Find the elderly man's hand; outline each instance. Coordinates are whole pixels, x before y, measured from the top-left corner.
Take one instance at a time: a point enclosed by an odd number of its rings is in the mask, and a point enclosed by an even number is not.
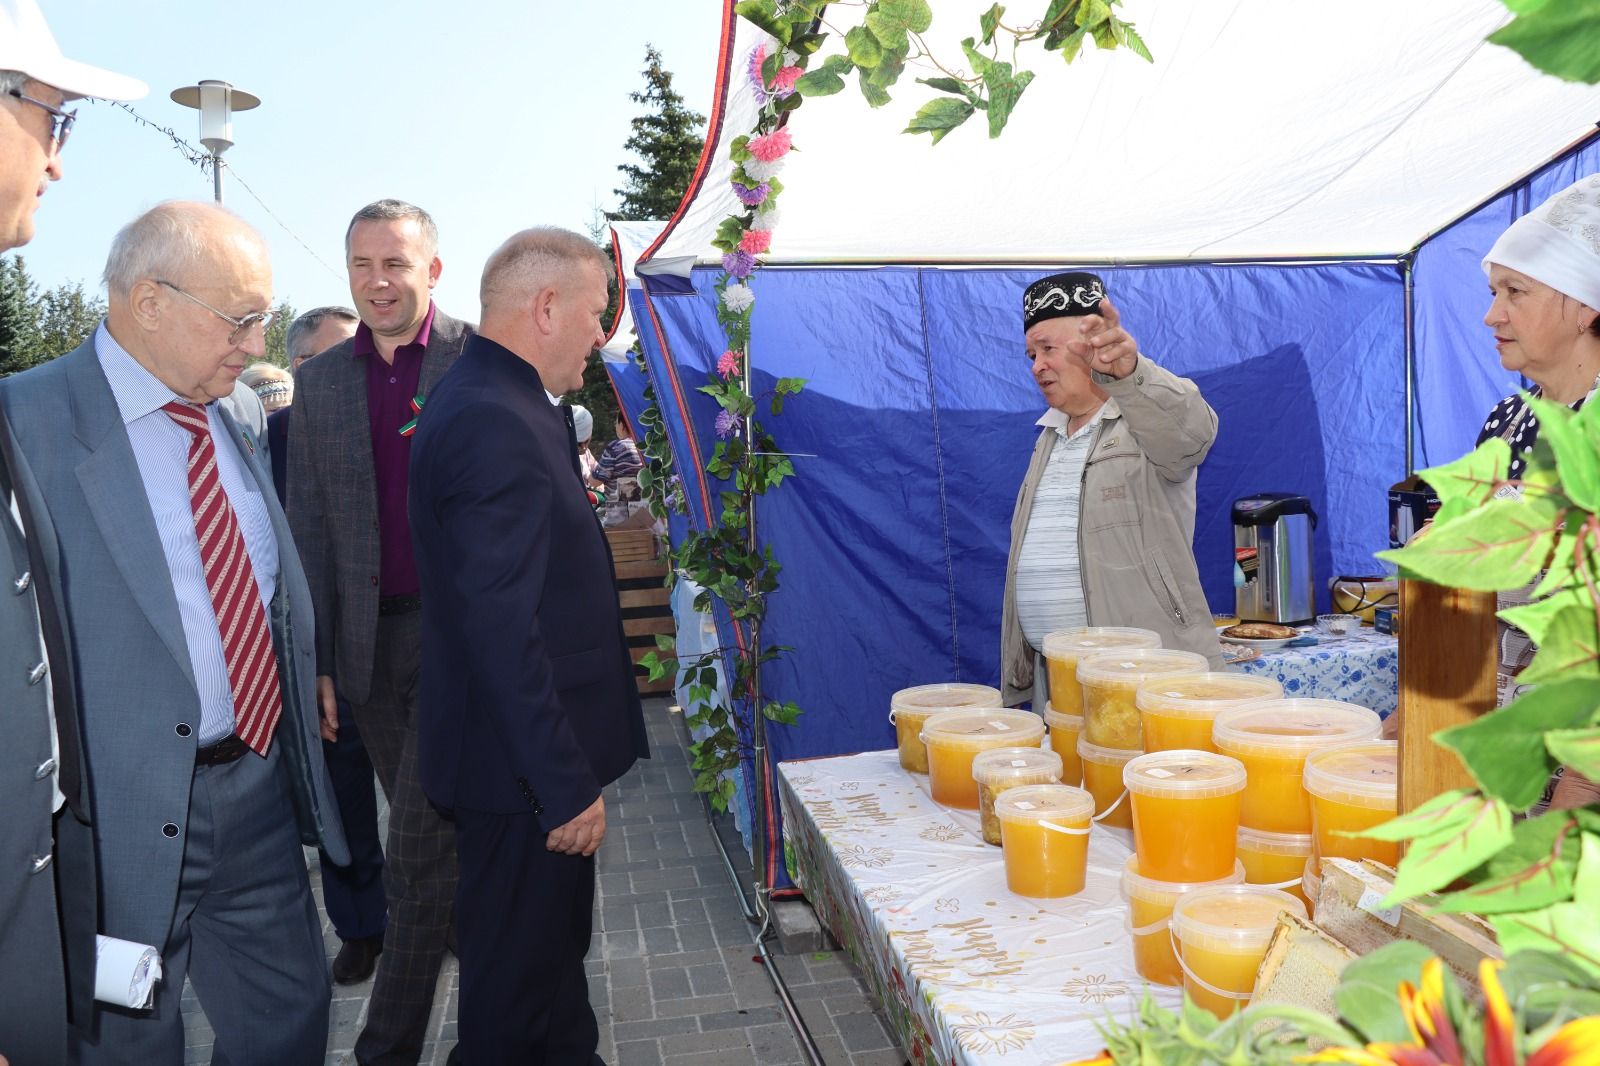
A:
[[[547,850],[573,855],[592,856],[600,845],[605,832],[605,812],[602,798],[597,798],[591,806],[567,823],[551,831],[547,838]]]
[[[1084,358],[1090,370],[1118,379],[1126,378],[1136,366],[1138,351],[1136,342],[1120,325],[1120,314],[1108,298],[1102,298],[1099,305],[1099,313],[1078,318],[1079,341],[1069,344],[1069,349]]]

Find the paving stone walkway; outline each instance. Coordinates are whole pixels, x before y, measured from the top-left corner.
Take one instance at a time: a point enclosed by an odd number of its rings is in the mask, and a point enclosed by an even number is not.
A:
[[[752,933],[692,785],[681,721],[665,700],[649,700],[644,706],[654,755],[605,791],[609,829],[600,853],[593,939],[586,966],[601,1035],[599,1053],[610,1066],[804,1066],[805,1058],[756,953]],[[904,1058],[850,961],[839,951],[779,957],[778,965],[827,1066],[901,1066]],[[365,1020],[369,983],[334,987],[327,1066],[352,1066],[354,1042]],[[454,958],[446,958],[421,1064],[443,1066],[456,1039],[457,971]],[[185,989],[186,1065],[210,1062],[213,1036],[190,989]],[[749,868],[730,826],[720,827],[736,864]],[[324,932],[330,961],[340,945],[329,925]],[[320,881],[314,860],[310,876],[320,904]]]

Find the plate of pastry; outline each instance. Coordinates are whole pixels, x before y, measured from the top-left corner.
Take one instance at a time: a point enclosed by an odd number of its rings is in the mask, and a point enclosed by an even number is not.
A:
[[[1300,636],[1299,632],[1292,627],[1268,622],[1243,622],[1219,629],[1219,637],[1227,642],[1263,651],[1277,649]]]

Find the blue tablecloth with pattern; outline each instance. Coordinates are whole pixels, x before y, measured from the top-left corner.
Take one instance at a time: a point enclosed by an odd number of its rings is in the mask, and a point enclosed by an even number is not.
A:
[[[1386,717],[1395,710],[1398,702],[1399,660],[1397,638],[1364,627],[1356,633],[1341,637],[1319,636],[1317,646],[1287,647],[1261,653],[1253,660],[1235,664],[1234,669],[1279,680],[1287,697],[1336,699],[1367,707]],[[1236,646],[1224,644],[1225,653]]]

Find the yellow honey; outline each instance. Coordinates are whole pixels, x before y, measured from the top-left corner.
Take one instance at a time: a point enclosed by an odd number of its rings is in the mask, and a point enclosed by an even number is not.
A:
[[[1209,664],[1205,657],[1191,652],[1160,649],[1124,649],[1083,656],[1078,662],[1077,675],[1083,699],[1084,734],[1091,743],[1108,748],[1139,749],[1143,742],[1140,713],[1135,700],[1140,683],[1156,678],[1166,678],[1208,672]]]
[[[1192,1001],[1222,1019],[1247,1006],[1255,988],[1257,974],[1281,914],[1289,913],[1305,919],[1307,911],[1302,900],[1281,891],[1246,885],[1231,885],[1198,890],[1181,897],[1174,906],[1171,923],[1184,973],[1184,989]]]
[[[1041,718],[1031,712],[997,709],[944,712],[928,718],[923,727],[922,736],[928,753],[930,793],[935,801],[950,807],[975,810],[979,807],[977,784],[972,775],[973,760],[982,751],[1002,747],[1038,747],[1046,730]]]
[[[900,765],[907,771],[926,774],[928,770],[927,753],[920,734],[926,719],[936,713],[975,707],[1002,707],[1002,695],[998,689],[988,686],[953,683],[942,683],[911,687],[897,691],[891,698],[890,721],[895,725]]]
[[[1315,699],[1285,699],[1264,701],[1224,711],[1214,720],[1213,739],[1217,751],[1240,760],[1246,766],[1247,782],[1241,809],[1241,826],[1276,833],[1311,833],[1310,799],[1303,787],[1302,773],[1306,757],[1319,749],[1376,737],[1381,727],[1380,717],[1369,709],[1338,701]]]
[[[1245,876],[1244,867],[1236,863],[1232,873],[1219,880],[1191,884],[1162,881],[1143,876],[1140,871],[1138,858],[1135,854],[1126,860],[1121,881],[1121,891],[1129,906],[1129,916],[1126,928],[1131,937],[1136,968],[1140,975],[1152,983],[1173,986],[1182,985],[1182,973],[1173,950],[1173,939],[1169,930],[1171,912],[1178,899],[1185,894],[1206,887],[1243,883]]]
[[[1035,898],[1058,898],[1075,894],[1084,888],[1093,799],[1084,789],[1056,784],[1009,789],[996,800],[996,814],[1000,823],[1008,889],[1019,895]]]
[[[1255,701],[1282,697],[1282,685],[1274,679],[1235,672],[1208,672],[1180,677],[1150,679],[1138,686],[1135,701],[1142,720],[1143,746],[1147,752],[1183,749],[1213,751],[1212,732],[1214,719],[1221,711]]]
[[[1131,801],[1136,853],[1145,876],[1168,882],[1196,882],[1220,879],[1234,868],[1241,794],[1245,786],[1245,769],[1237,760],[1211,752],[1180,750],[1144,754],[1127,763],[1122,776]]]
[[[1304,892],[1304,872],[1312,853],[1313,839],[1310,834],[1277,834],[1241,827],[1238,834],[1237,855],[1246,872],[1246,883],[1280,889],[1298,897],[1310,907],[1311,902]]]
[[[1076,675],[1079,659],[1083,656],[1113,649],[1160,648],[1160,636],[1154,631],[1129,627],[1081,627],[1048,633],[1041,644],[1046,663],[1051,705],[1064,714],[1082,715],[1082,694]]]
[[[1079,737],[1078,751],[1083,771],[1083,787],[1094,797],[1096,818],[1115,808],[1099,823],[1106,826],[1132,830],[1132,811],[1123,781],[1123,768],[1134,758],[1144,753],[1136,750],[1105,748],[1089,743],[1086,737]]]
[[[1077,752],[1077,745],[1082,729],[1082,715],[1067,714],[1056,710],[1053,704],[1047,704],[1044,716],[1049,732],[1049,747],[1062,757],[1063,766],[1060,782],[1071,785],[1080,785],[1082,780],[1082,765]]]
[[[1393,818],[1397,811],[1397,774],[1398,744],[1392,741],[1367,741],[1319,750],[1306,759],[1303,782],[1311,801],[1315,855],[1317,859],[1336,857],[1356,860],[1368,858],[1393,866],[1399,861],[1399,843],[1363,837],[1342,836],[1341,832],[1358,832]]]
[[[1050,749],[1027,747],[1007,747],[980,752],[974,759],[972,773],[979,790],[979,808],[983,839],[990,844],[998,846],[1002,844],[999,823],[995,813],[995,798],[1012,789],[1027,786],[1059,783],[1063,762],[1060,755]]]

